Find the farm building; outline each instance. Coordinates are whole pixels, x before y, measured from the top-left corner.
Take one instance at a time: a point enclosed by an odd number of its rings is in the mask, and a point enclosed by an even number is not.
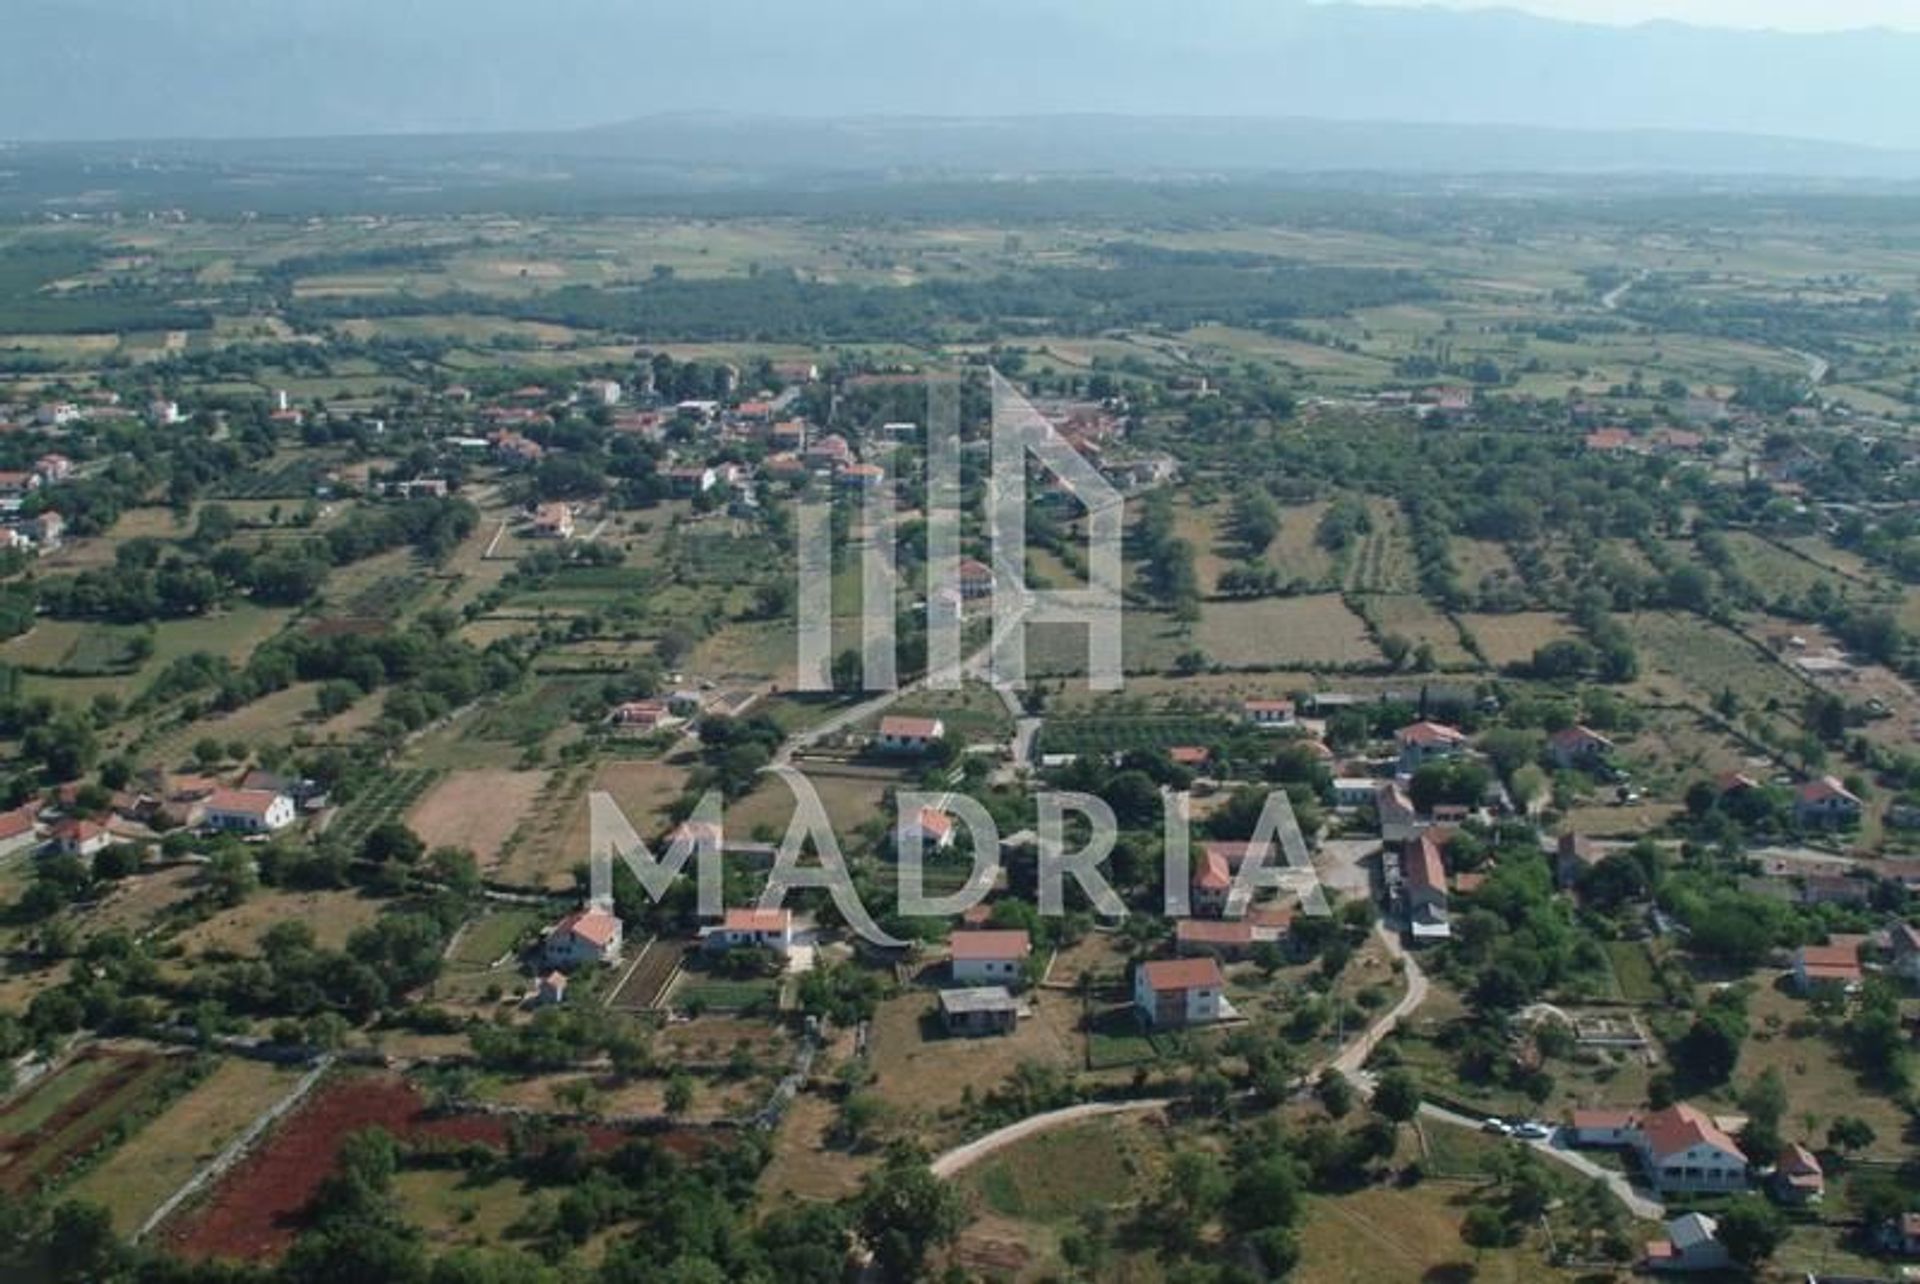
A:
[[[1717,1239],[1718,1225],[1710,1216],[1695,1212],[1677,1217],[1667,1224],[1665,1238],[1649,1242],[1646,1246],[1644,1264],[1647,1270],[1660,1273],[1724,1271],[1732,1264],[1727,1248]]]
[[[1797,824],[1808,827],[1844,827],[1858,823],[1864,808],[1864,802],[1835,777],[1828,775],[1801,785],[1795,794],[1794,815]]]
[[[950,972],[954,982],[965,985],[994,984],[1013,986],[1022,983],[1027,962],[1032,952],[1031,936],[1024,930],[954,931],[949,940],[951,956]]]
[[[1019,1010],[1018,1002],[1004,986],[981,986],[962,989],[943,990],[939,996],[939,1005],[943,1026],[948,1034],[968,1036],[1009,1033],[1016,1027]]]
[[[1295,706],[1291,701],[1272,699],[1254,699],[1243,702],[1242,711],[1247,723],[1263,729],[1290,727],[1296,724]]]

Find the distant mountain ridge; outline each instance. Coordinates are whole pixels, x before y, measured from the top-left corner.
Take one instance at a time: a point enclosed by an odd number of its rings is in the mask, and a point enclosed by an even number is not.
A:
[[[1674,130],[1820,140],[1898,149],[1920,148],[1920,35],[1878,31],[1815,35],[1706,29],[1666,23],[1614,29],[1508,12],[1375,7],[1280,0],[826,0],[773,8],[757,0],[711,0],[676,7],[622,0],[410,0],[167,0],[15,0],[0,7],[0,44],[14,55],[0,84],[0,136],[17,140],[297,136],[566,129],[669,112],[716,111],[751,117],[1028,117],[1059,114],[1422,122],[1427,125],[1511,125],[1599,131]]]

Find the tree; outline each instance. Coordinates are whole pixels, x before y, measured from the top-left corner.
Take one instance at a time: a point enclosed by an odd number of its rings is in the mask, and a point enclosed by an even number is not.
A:
[[[917,1156],[898,1151],[882,1168],[866,1177],[857,1204],[856,1226],[887,1278],[903,1282],[919,1278],[929,1252],[955,1239],[966,1221],[966,1209],[955,1188],[938,1180]]]
[[[1351,1111],[1354,1103],[1354,1091],[1350,1082],[1339,1070],[1330,1067],[1321,1074],[1315,1085],[1315,1093],[1322,1106],[1334,1118],[1342,1118]]]
[[[670,1077],[665,1090],[664,1103],[666,1112],[671,1116],[677,1117],[685,1114],[693,1105],[695,1091],[693,1082],[690,1077],[683,1072],[678,1072]]]
[[[1752,1268],[1771,1256],[1784,1238],[1786,1228],[1778,1212],[1763,1199],[1749,1195],[1731,1200],[1717,1217],[1719,1239],[1735,1262],[1745,1267]]]
[[[1850,1156],[1873,1145],[1876,1138],[1875,1130],[1865,1120],[1856,1116],[1844,1115],[1835,1118],[1828,1128],[1826,1135],[1828,1145],[1831,1149]]]
[[[100,1205],[77,1200],[60,1203],[53,1209],[47,1234],[47,1260],[51,1276],[58,1281],[89,1282],[109,1276],[120,1251],[108,1211]]]
[[[1383,1118],[1397,1125],[1411,1120],[1417,1114],[1421,1101],[1418,1085],[1411,1074],[1403,1069],[1396,1068],[1387,1071],[1379,1077],[1371,1103],[1373,1110]]]

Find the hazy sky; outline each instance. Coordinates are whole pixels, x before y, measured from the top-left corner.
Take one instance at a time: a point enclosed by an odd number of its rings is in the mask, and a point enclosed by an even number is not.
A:
[[[1561,18],[1612,24],[1628,24],[1663,18],[1711,26],[1809,31],[1832,31],[1878,26],[1920,31],[1920,0],[1506,0],[1502,4],[1483,0],[1359,0],[1364,3],[1405,5],[1423,3],[1457,9],[1510,8]]]

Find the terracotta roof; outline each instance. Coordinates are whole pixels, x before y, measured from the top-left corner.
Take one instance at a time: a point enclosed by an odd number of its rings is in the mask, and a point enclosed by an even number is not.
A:
[[[1170,761],[1175,764],[1186,766],[1203,766],[1210,760],[1211,751],[1202,746],[1183,745],[1170,747],[1166,752]]]
[[[1681,1153],[1698,1145],[1706,1145],[1743,1158],[1744,1154],[1732,1138],[1701,1111],[1685,1102],[1643,1116],[1639,1126],[1649,1149],[1656,1158]]]
[[[1838,980],[1858,980],[1862,974],[1859,956],[1859,942],[1857,938],[1835,939],[1830,944],[1802,946],[1797,955],[1797,965],[1809,979]]]
[[[1250,699],[1243,702],[1243,710],[1248,713],[1291,713],[1294,709],[1294,703],[1288,700],[1270,699]]]
[[[219,789],[210,795],[206,803],[208,811],[264,817],[271,807],[282,795],[267,790]]]
[[[930,738],[941,732],[942,726],[940,719],[920,717],[889,716],[882,719],[879,729],[881,735],[899,738]]]
[[[35,827],[35,818],[33,813],[24,808],[17,808],[0,814],[0,840],[11,839],[33,831]]]
[[[1595,1108],[1591,1109],[1574,1109],[1571,1118],[1572,1126],[1577,1130],[1598,1130],[1621,1129],[1631,1126],[1637,1119],[1636,1112],[1627,1109]]]
[[[723,928],[728,931],[739,932],[783,933],[789,928],[791,920],[791,909],[734,908],[726,911],[722,923]]]
[[[1571,749],[1590,743],[1595,743],[1611,747],[1612,743],[1608,738],[1581,725],[1575,725],[1554,733],[1549,739],[1549,743],[1555,747]]]
[[[935,838],[942,838],[951,833],[954,827],[954,821],[948,814],[932,807],[924,807],[919,810],[916,820],[917,827],[924,833]]]
[[[619,929],[619,921],[611,912],[596,906],[569,915],[561,920],[551,932],[551,936],[571,934],[602,948],[608,946]]]
[[[1245,920],[1235,921],[1207,919],[1181,919],[1176,922],[1175,940],[1183,943],[1227,946],[1250,945],[1253,938],[1253,923]]]
[[[1156,992],[1223,987],[1224,979],[1217,962],[1209,958],[1162,960],[1143,963],[1138,966],[1148,989]]]
[[[1408,883],[1416,887],[1444,892],[1447,887],[1446,873],[1439,846],[1429,832],[1408,843],[1403,851],[1403,870]]]
[[[1431,721],[1422,721],[1407,726],[1398,733],[1398,742],[1402,745],[1422,746],[1463,743],[1466,738],[1458,729]]]
[[[1029,933],[1024,930],[1001,929],[997,930],[964,931],[951,933],[949,942],[952,958],[956,961],[979,961],[1026,957],[1031,954],[1032,948]]]
[[[1789,1143],[1782,1151],[1776,1163],[1777,1170],[1792,1183],[1818,1186],[1823,1183],[1824,1170],[1817,1157],[1806,1147],[1798,1143]]]
[[[1806,803],[1814,803],[1836,798],[1851,802],[1856,805],[1862,805],[1861,800],[1849,790],[1835,777],[1827,775],[1800,785],[1797,795],[1800,801]]]

